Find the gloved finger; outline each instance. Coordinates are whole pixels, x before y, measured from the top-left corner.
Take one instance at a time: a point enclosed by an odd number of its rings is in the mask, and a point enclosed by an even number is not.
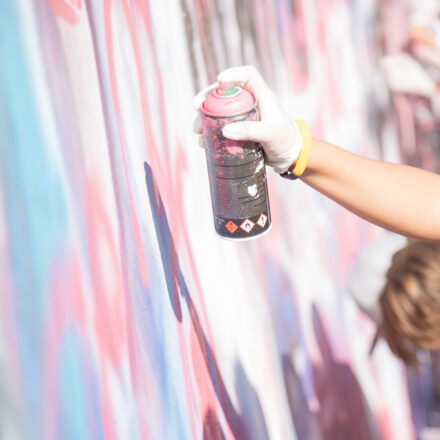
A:
[[[200,114],[198,114],[195,119],[193,125],[193,131],[198,134],[201,134],[202,132],[202,123],[201,119]]]
[[[200,111],[200,109],[207,95],[214,89],[218,88],[219,84],[220,83],[216,82],[208,86],[201,91],[194,97],[193,102],[193,106],[196,111]]]
[[[205,142],[203,134],[202,136],[201,134],[198,138],[198,142],[200,147],[203,148],[205,148]]]
[[[253,94],[258,101],[264,98],[268,89],[269,89],[261,75],[254,66],[241,66],[227,69],[220,73],[217,78],[220,83],[233,83],[241,85]]]
[[[270,138],[270,131],[267,126],[264,122],[258,121],[245,121],[243,122],[238,122],[229,124],[223,127],[223,135],[227,138],[235,140],[247,140],[257,142],[268,142]]]

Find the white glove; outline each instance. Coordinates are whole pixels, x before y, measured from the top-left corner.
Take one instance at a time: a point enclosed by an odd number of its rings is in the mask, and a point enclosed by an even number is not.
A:
[[[194,108],[199,111],[207,95],[220,83],[232,83],[240,85],[252,93],[256,100],[259,108],[260,121],[245,121],[228,124],[223,129],[223,135],[229,139],[238,140],[246,140],[258,142],[262,145],[265,155],[265,164],[274,168],[277,173],[283,174],[299,156],[303,140],[299,129],[293,118],[289,117],[280,104],[275,94],[267,85],[257,70],[252,66],[243,66],[226,69],[217,76],[218,82],[209,86],[196,95],[193,102]],[[194,132],[201,134],[203,130],[199,114],[194,123]],[[203,136],[199,137],[199,144],[203,146]]]
[[[421,65],[411,56],[405,53],[399,53],[383,57],[380,61],[380,66],[385,75],[389,87],[393,92],[419,95],[427,97],[433,96],[436,90],[436,86],[435,82]]]

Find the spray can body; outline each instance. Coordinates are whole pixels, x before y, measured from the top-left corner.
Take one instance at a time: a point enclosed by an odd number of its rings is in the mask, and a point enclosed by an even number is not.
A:
[[[221,237],[236,240],[244,240],[258,237],[270,230],[271,220],[263,151],[260,144],[254,142],[229,140],[223,136],[222,129],[227,124],[240,121],[258,121],[258,111],[255,100],[249,92],[237,86],[225,88],[219,88],[211,93],[202,105],[201,114],[213,213],[215,230]]]

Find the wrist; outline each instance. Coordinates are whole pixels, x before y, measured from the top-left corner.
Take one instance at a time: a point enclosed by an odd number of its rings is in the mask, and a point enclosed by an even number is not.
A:
[[[274,167],[276,173],[281,175],[287,173],[292,167],[292,165],[296,163],[302,147],[303,141],[302,137],[301,132],[296,121],[289,119],[290,131],[290,135],[285,137],[288,142],[289,148],[283,153],[277,153],[275,160],[272,159],[269,165]]]

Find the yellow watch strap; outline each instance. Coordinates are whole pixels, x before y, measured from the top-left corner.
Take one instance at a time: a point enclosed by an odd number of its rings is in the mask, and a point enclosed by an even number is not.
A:
[[[310,155],[312,143],[312,139],[310,129],[307,123],[303,120],[295,120],[302,136],[303,144],[302,142],[302,147],[292,172],[295,176],[300,177],[304,172],[307,166]]]

